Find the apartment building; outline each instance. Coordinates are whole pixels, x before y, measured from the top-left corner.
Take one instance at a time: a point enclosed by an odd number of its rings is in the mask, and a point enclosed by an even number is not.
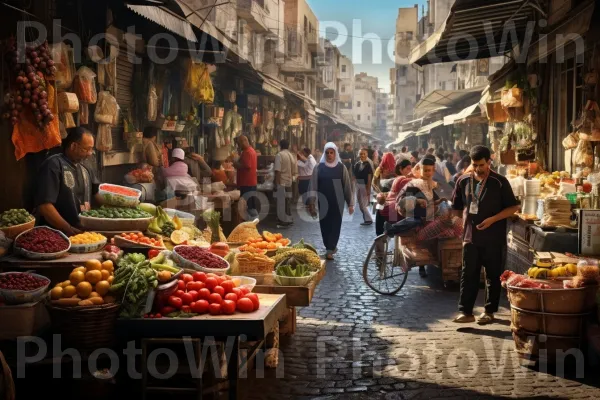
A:
[[[363,129],[369,130],[373,131],[376,127],[377,117],[377,98],[378,78],[370,76],[363,72],[355,75],[354,99],[352,113],[354,119],[354,123]]]
[[[376,92],[376,118],[375,135],[380,138],[384,138],[388,136],[388,121],[387,119],[388,113],[389,93],[385,92],[379,87]]]
[[[323,40],[319,36],[319,21],[306,0],[285,0],[284,13],[286,48],[286,55],[284,63],[280,67],[280,73],[287,84],[297,91],[303,93],[316,102],[318,98],[318,70],[324,62],[324,47]]]
[[[333,113],[337,114],[339,110],[340,78],[340,67],[342,55],[337,47],[332,44],[329,40],[324,40],[324,58],[323,67],[318,70],[319,78],[316,85],[319,87],[318,100],[319,107],[323,108]],[[320,57],[317,57],[317,65],[321,64]]]
[[[353,108],[355,88],[355,83],[354,66],[350,58],[343,55],[340,58],[340,63],[339,76],[340,80],[339,85],[339,114],[350,122],[354,122]]]

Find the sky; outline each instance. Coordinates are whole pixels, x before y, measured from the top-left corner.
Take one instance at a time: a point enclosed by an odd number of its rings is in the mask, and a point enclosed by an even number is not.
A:
[[[422,6],[426,6],[427,0],[307,0],[320,22],[320,32],[322,36],[327,32],[327,39],[339,41],[338,46],[343,54],[353,59],[355,66],[355,74],[365,72],[378,78],[380,87],[386,92],[390,91],[389,69],[395,65],[387,48],[395,32],[396,19],[399,7],[413,7],[415,3],[419,5],[419,19],[421,15]],[[366,40],[362,46],[362,56],[359,50],[361,40],[370,34],[374,34],[381,38],[381,45],[377,46],[380,50],[381,57],[377,56],[378,51],[373,51],[373,46]],[[347,31],[346,33],[340,28],[339,33],[344,33],[348,36],[336,35],[334,31],[339,28],[327,29],[325,25],[333,26],[340,23]],[[393,42],[390,46],[390,51],[393,51]]]

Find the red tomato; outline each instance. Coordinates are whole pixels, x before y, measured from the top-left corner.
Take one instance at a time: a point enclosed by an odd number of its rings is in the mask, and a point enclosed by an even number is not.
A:
[[[212,304],[216,303],[220,304],[222,303],[222,299],[221,295],[217,293],[212,293],[214,294],[211,294],[208,301]]]
[[[195,302],[194,302],[191,307],[194,313],[203,314],[207,313],[209,309],[209,305],[208,301],[204,300],[199,300]]]
[[[221,276],[220,275],[217,279],[217,280],[219,284],[219,285],[226,280],[225,277]]]
[[[197,291],[199,290],[196,285],[200,282],[196,282],[192,281],[193,282],[189,282],[186,284],[186,288],[188,292],[191,291]]]
[[[193,276],[194,281],[199,282],[203,282],[205,281],[207,277],[206,273],[202,272],[194,272],[192,276]]]
[[[186,288],[186,282],[185,282],[182,280],[178,280],[178,290],[185,290]]]
[[[171,306],[165,306],[160,309],[160,314],[161,314],[165,316],[170,314],[176,311],[176,308],[175,308]]]
[[[181,298],[176,296],[171,296],[168,298],[168,302],[170,306],[175,308],[176,309],[181,309],[183,303]]]
[[[226,280],[231,280],[231,276],[227,275],[223,275],[223,276],[225,279]]]
[[[182,280],[186,283],[193,281],[194,281],[194,279],[192,275],[188,274],[183,274],[182,276]]]
[[[240,287],[242,288],[238,288],[242,291],[243,295],[248,295],[246,294],[250,293],[250,289],[249,289],[246,287]]]
[[[235,286],[234,282],[230,280],[226,280],[222,282],[220,286],[223,287],[226,293],[231,293]]]
[[[235,313],[236,307],[236,302],[235,302],[231,300],[224,300],[223,304],[222,305],[222,310],[223,314],[228,315],[232,315]]]
[[[213,293],[217,293],[221,295],[221,297],[224,297],[225,295],[225,289],[221,286],[217,286],[212,289]]]
[[[218,283],[217,279],[213,277],[208,277],[205,282],[206,286],[208,289],[213,290],[218,284]]]
[[[204,288],[198,292],[199,294],[199,299],[209,300],[211,293],[210,289]]]
[[[207,273],[206,276],[208,277],[212,277],[216,278],[219,276],[214,273]]]
[[[242,289],[237,288],[233,288],[232,291],[232,293],[237,294],[235,295],[239,298],[238,299],[243,297],[244,295],[242,291],[240,290]]]
[[[184,293],[181,297],[182,301],[184,305],[188,305],[192,303],[194,300],[193,296],[189,293]]]
[[[158,319],[162,318],[162,315],[160,313],[156,313],[158,314],[154,314],[156,315],[153,317]]]
[[[185,294],[185,291],[183,290],[178,290],[173,294],[176,296],[180,298],[182,298],[183,294]]]
[[[212,315],[220,315],[221,313],[221,304],[219,303],[213,303],[209,305],[209,313]]]
[[[183,307],[182,305],[181,311],[185,313],[191,313],[192,311],[190,306],[188,305],[184,305]]]
[[[260,305],[259,299],[257,294],[253,293],[249,293],[244,297],[247,298],[248,298],[253,302],[254,306],[254,311],[258,310],[258,309]]]
[[[160,251],[155,249],[150,249],[148,253],[148,258],[152,259],[153,258],[157,257],[160,253]]]
[[[234,302],[235,303],[237,303],[238,297],[235,293],[230,293],[226,294],[224,299],[226,300],[230,300]]]
[[[251,299],[247,298],[243,298],[238,300],[236,304],[237,310],[243,313],[250,313],[254,311],[254,305]]]
[[[195,301],[198,300],[199,296],[199,293],[197,291],[193,290],[192,291],[188,291],[187,295],[188,294],[191,295],[193,300],[191,301]]]

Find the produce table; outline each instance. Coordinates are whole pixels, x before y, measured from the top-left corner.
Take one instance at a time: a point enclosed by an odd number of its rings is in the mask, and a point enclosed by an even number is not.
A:
[[[196,338],[213,337],[224,341],[231,337],[234,338],[232,351],[227,360],[227,372],[229,383],[229,399],[237,399],[240,340],[240,336],[244,335],[246,342],[254,341],[259,342],[248,355],[248,360],[254,356],[259,348],[264,345],[267,335],[272,332],[277,331],[280,319],[284,318],[287,312],[286,299],[285,295],[259,294],[260,308],[256,312],[248,314],[237,313],[233,315],[216,317],[208,315],[204,315],[188,319],[118,319],[117,324],[117,333],[124,338],[170,338],[187,337]]]
[[[326,262],[321,260],[321,269],[313,279],[307,286],[281,286],[277,284],[266,284],[257,279],[257,284],[253,290],[254,293],[273,294],[285,294],[288,308],[288,315],[286,319],[285,326],[279,333],[295,334],[296,328],[296,324],[297,314],[296,307],[305,307],[310,305],[317,286],[326,274]]]

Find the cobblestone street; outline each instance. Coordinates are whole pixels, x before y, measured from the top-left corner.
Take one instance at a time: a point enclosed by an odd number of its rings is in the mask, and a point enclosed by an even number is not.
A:
[[[265,379],[253,378],[246,380],[248,399],[360,399],[509,398],[600,398],[599,382],[592,383],[592,367],[580,365],[580,379],[576,379],[575,365],[563,371],[543,372],[530,366],[521,366],[510,331],[510,317],[505,293],[497,323],[484,327],[476,325],[457,326],[451,322],[457,311],[458,284],[444,288],[439,270],[429,266],[429,278],[420,278],[416,270],[411,271],[405,286],[395,297],[380,296],[367,287],[362,278],[362,263],[375,235],[373,227],[361,227],[362,218],[345,216],[337,260],[327,265],[327,274],[317,289],[311,306],[299,310],[296,335],[281,338],[280,371],[267,370]],[[296,224],[284,233],[295,241],[302,238],[322,248],[318,223],[302,221],[296,217]],[[483,294],[481,290],[475,314],[482,312]],[[263,228],[276,228],[265,222]]]

